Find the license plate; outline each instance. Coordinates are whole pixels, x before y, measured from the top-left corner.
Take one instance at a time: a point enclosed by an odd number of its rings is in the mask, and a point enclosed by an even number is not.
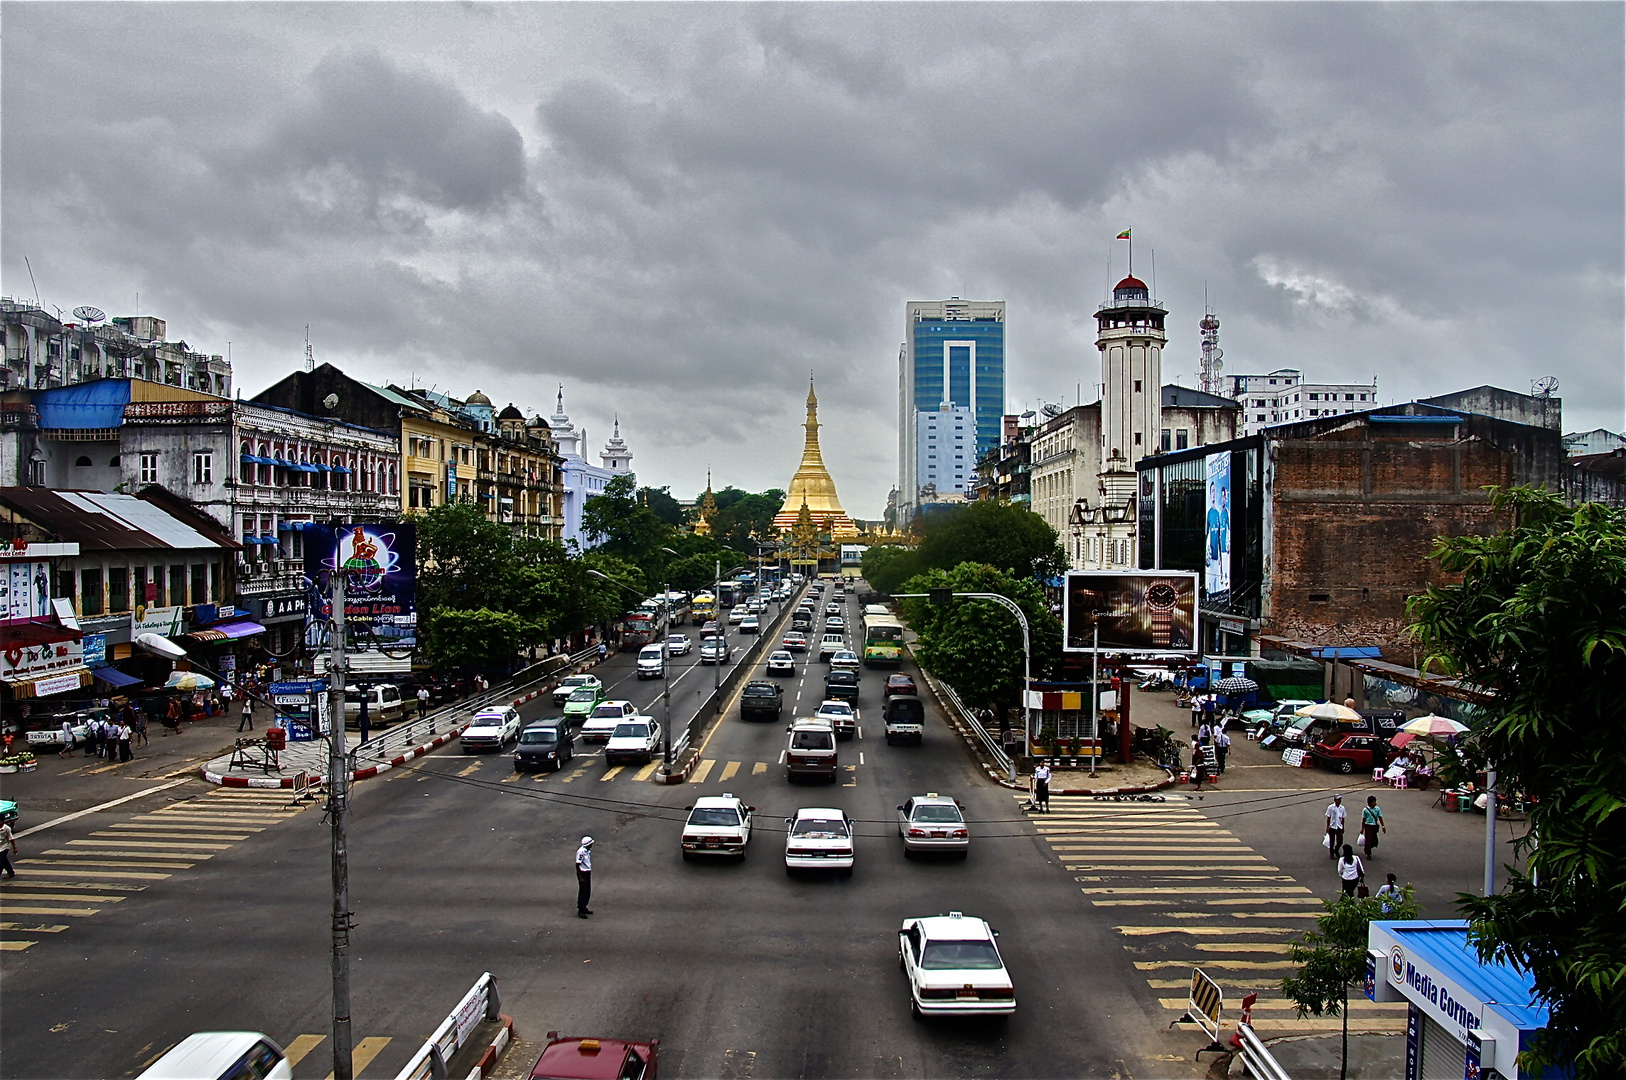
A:
[[[932,838],[943,838],[946,834],[943,832],[938,830],[934,830],[929,833]]]
[[[978,999],[978,994],[974,988],[968,987],[959,990],[956,996],[960,999]]]

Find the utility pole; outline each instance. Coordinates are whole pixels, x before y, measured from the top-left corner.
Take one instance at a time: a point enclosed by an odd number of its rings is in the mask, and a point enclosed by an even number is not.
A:
[[[333,1080],[352,1080],[352,1031],[350,993],[350,918],[348,891],[348,861],[346,823],[349,764],[346,751],[345,706],[348,665],[345,638],[346,573],[335,544],[335,565],[330,577],[331,598],[329,680],[329,742],[328,811],[331,823],[332,918],[333,1040]]]
[[[1092,778],[1096,776],[1097,760],[1101,752],[1099,733],[1099,685],[1100,666],[1099,661],[1099,612],[1093,612],[1092,618],[1092,749],[1090,767],[1090,774]]]

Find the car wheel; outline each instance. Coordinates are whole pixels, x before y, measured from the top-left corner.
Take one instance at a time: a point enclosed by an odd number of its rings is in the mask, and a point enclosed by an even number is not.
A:
[[[796,872],[794,867],[787,865],[786,870],[787,876],[791,877],[795,877]]]
[[[1347,775],[1352,774],[1355,770],[1354,762],[1345,758],[1339,762],[1337,771],[1341,774]]]
[[[969,850],[961,850],[958,854],[958,858],[963,861],[968,858]]]
[[[682,851],[682,858],[684,862],[694,862],[694,854],[688,851]]]
[[[845,879],[850,879],[853,875],[853,867],[848,867],[841,870],[841,876]]]
[[[911,993],[909,1003],[910,1013],[912,1018],[917,1021],[923,1020],[924,1016],[918,1003]]]

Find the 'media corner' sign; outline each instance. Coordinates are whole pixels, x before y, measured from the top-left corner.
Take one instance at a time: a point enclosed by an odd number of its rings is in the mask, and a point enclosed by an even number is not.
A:
[[[1407,997],[1465,1043],[1470,1030],[1482,1027],[1484,1004],[1451,983],[1431,966],[1407,956],[1403,947],[1397,943],[1391,947],[1389,979],[1394,985],[1407,987],[1412,991]]]

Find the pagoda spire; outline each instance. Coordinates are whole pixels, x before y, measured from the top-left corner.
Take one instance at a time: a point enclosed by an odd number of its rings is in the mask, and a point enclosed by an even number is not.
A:
[[[783,533],[795,525],[800,507],[805,505],[816,520],[827,519],[832,522],[832,532],[856,535],[856,526],[841,505],[834,482],[823,461],[819,438],[818,404],[813,377],[810,373],[806,418],[804,422],[804,447],[801,463],[793,477],[782,506],[774,521],[774,528]]]

